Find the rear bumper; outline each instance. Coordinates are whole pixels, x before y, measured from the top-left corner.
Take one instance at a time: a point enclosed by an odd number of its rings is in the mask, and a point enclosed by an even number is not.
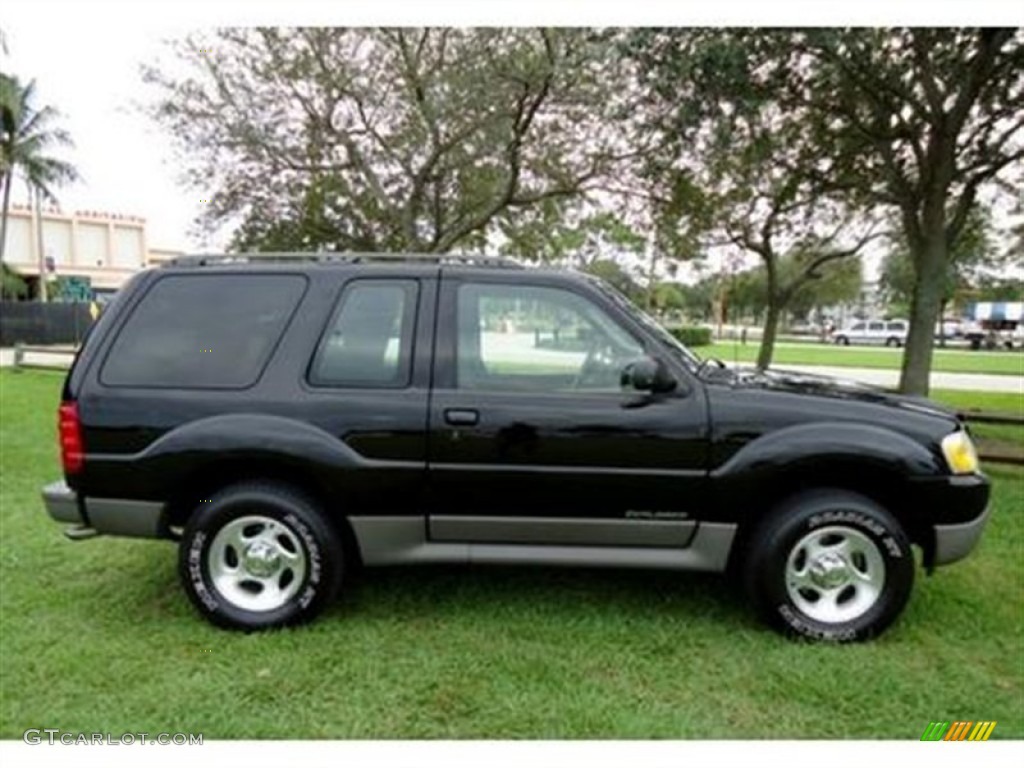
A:
[[[91,535],[104,534],[148,538],[164,538],[166,534],[163,528],[163,504],[153,501],[94,498],[82,498],[62,480],[45,486],[42,490],[43,501],[49,515],[56,522],[74,525],[68,532],[70,538],[86,538]]]
[[[43,499],[48,513],[53,520],[63,523],[83,524],[84,522],[78,502],[77,494],[70,489],[64,481],[58,481],[45,486],[42,490]]]

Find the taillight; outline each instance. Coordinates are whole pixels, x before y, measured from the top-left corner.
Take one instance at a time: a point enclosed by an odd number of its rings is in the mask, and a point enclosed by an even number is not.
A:
[[[68,474],[75,474],[81,471],[84,461],[84,444],[82,439],[81,428],[77,406],[76,402],[64,402],[59,407],[59,436],[63,469]]]

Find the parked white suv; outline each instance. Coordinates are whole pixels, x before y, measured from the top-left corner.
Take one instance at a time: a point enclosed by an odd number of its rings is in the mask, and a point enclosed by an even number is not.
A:
[[[869,320],[857,321],[841,329],[835,330],[832,334],[832,338],[835,343],[840,345],[859,344],[883,344],[887,346],[897,347],[905,345],[909,326],[907,320]]]

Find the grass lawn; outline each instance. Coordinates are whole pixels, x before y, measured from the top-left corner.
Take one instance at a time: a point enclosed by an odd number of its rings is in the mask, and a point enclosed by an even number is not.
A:
[[[45,515],[37,489],[59,475],[54,435],[60,374],[1,372],[0,387],[0,738],[20,738],[25,728],[56,727],[73,731],[199,731],[209,738],[664,738],[845,737],[918,739],[930,720],[998,720],[993,738],[1024,737],[1024,609],[1024,472],[990,468],[995,484],[994,516],[979,549],[969,560],[926,578],[921,571],[904,618],[876,642],[855,646],[818,646],[791,642],[760,626],[717,577],[651,572],[442,568],[368,571],[343,599],[310,627],[249,636],[215,629],[196,616],[176,582],[174,547],[166,543],[105,538],[71,544]]]
[[[869,368],[900,369],[903,353],[903,348],[840,346],[813,342],[805,343],[782,342],[775,345],[772,365],[813,365]],[[1024,375],[1024,352],[1017,350],[1010,351],[953,349],[936,349],[934,353],[933,371],[990,374]],[[713,356],[727,362],[755,362],[760,342],[751,341],[744,345],[730,341],[722,341],[706,346],[698,347],[693,350],[703,357]]]
[[[980,410],[1024,417],[1024,397],[1016,393],[979,392],[937,389],[931,391],[930,397],[963,411]],[[991,446],[999,449],[1001,454],[1012,453],[1024,453],[1024,426],[1008,424],[992,424],[971,422],[970,429],[975,436],[991,441],[997,441],[1001,445]]]

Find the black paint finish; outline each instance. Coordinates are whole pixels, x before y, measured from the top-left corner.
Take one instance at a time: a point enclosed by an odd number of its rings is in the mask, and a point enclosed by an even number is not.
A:
[[[587,517],[617,519],[648,514],[684,519],[742,522],[765,511],[785,490],[836,482],[891,502],[914,534],[933,523],[970,520],[982,513],[989,491],[984,477],[953,483],[937,445],[957,424],[954,414],[936,404],[799,374],[739,373],[693,364],[686,355],[587,278],[562,272],[398,264],[282,266],[281,274],[306,271],[310,286],[260,379],[244,391],[226,391],[109,387],[98,381],[97,370],[135,301],[148,285],[179,268],[150,271],[132,280],[95,328],[67,380],[64,397],[78,401],[87,453],[84,472],[68,482],[86,496],[158,500],[186,510],[217,483],[248,475],[278,474],[311,484],[337,514]],[[598,305],[641,342],[647,354],[663,362],[679,385],[670,393],[534,394],[459,390],[454,383],[454,286],[466,280],[554,286],[573,291]],[[410,386],[402,389],[348,389],[310,386],[306,369],[347,280],[357,278],[417,280],[420,285]],[[204,274],[272,272],[278,267],[204,267]]]

